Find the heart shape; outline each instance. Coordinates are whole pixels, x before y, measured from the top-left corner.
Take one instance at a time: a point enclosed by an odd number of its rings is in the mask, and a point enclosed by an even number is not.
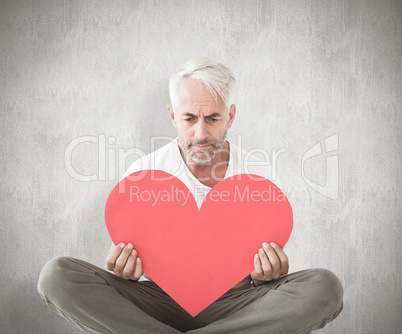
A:
[[[218,182],[209,192],[205,198],[200,211],[191,192],[182,181],[170,174],[160,170],[143,170],[130,175],[119,182],[108,197],[105,210],[105,220],[108,231],[114,243],[132,243],[143,263],[143,271],[192,316],[196,315],[254,270],[253,257],[264,241],[274,241],[282,248],[289,239],[293,225],[293,215],[291,205],[281,190],[266,178],[252,174],[239,174]]]

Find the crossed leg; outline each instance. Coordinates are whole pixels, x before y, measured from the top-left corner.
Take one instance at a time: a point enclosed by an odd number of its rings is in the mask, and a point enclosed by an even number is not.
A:
[[[305,270],[290,274],[256,288],[248,287],[230,290],[196,316],[192,317],[153,282],[134,282],[124,280],[100,268],[84,261],[68,257],[57,257],[49,261],[42,270],[38,284],[38,292],[52,309],[83,330],[94,333],[140,333],[185,333],[193,334],[232,333],[309,333],[313,330],[323,327],[337,316],[342,309],[342,301],[343,289],[337,277],[327,269],[315,269]]]

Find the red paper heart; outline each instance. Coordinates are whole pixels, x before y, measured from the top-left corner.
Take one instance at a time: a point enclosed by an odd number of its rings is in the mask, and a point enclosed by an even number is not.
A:
[[[278,187],[263,177],[251,174],[240,174],[226,179],[216,184],[207,195],[199,212],[193,195],[184,183],[172,175],[160,170],[143,170],[132,174],[124,179],[113,189],[106,203],[105,218],[107,228],[114,243],[132,243],[143,263],[143,271],[192,316],[196,315],[254,270],[253,257],[264,241],[274,242],[283,247],[289,239],[293,225],[293,215],[290,203]]]

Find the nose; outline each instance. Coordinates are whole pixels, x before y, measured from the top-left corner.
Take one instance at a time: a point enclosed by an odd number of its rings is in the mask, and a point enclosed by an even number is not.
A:
[[[199,139],[200,140],[206,139],[207,137],[207,125],[206,125],[204,120],[199,120],[195,126],[195,137]]]

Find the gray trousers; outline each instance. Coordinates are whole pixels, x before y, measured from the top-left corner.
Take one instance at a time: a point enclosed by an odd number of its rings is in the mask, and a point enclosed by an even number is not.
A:
[[[232,288],[195,317],[191,316],[154,283],[149,281],[139,282],[127,281],[84,261],[67,257],[58,257],[50,260],[41,271],[38,284],[38,292],[51,308],[80,328],[90,333],[143,333],[236,334],[279,333],[284,334],[307,333],[323,327],[337,316],[343,308],[343,288],[338,278],[328,269],[311,269],[292,273],[258,287]]]

